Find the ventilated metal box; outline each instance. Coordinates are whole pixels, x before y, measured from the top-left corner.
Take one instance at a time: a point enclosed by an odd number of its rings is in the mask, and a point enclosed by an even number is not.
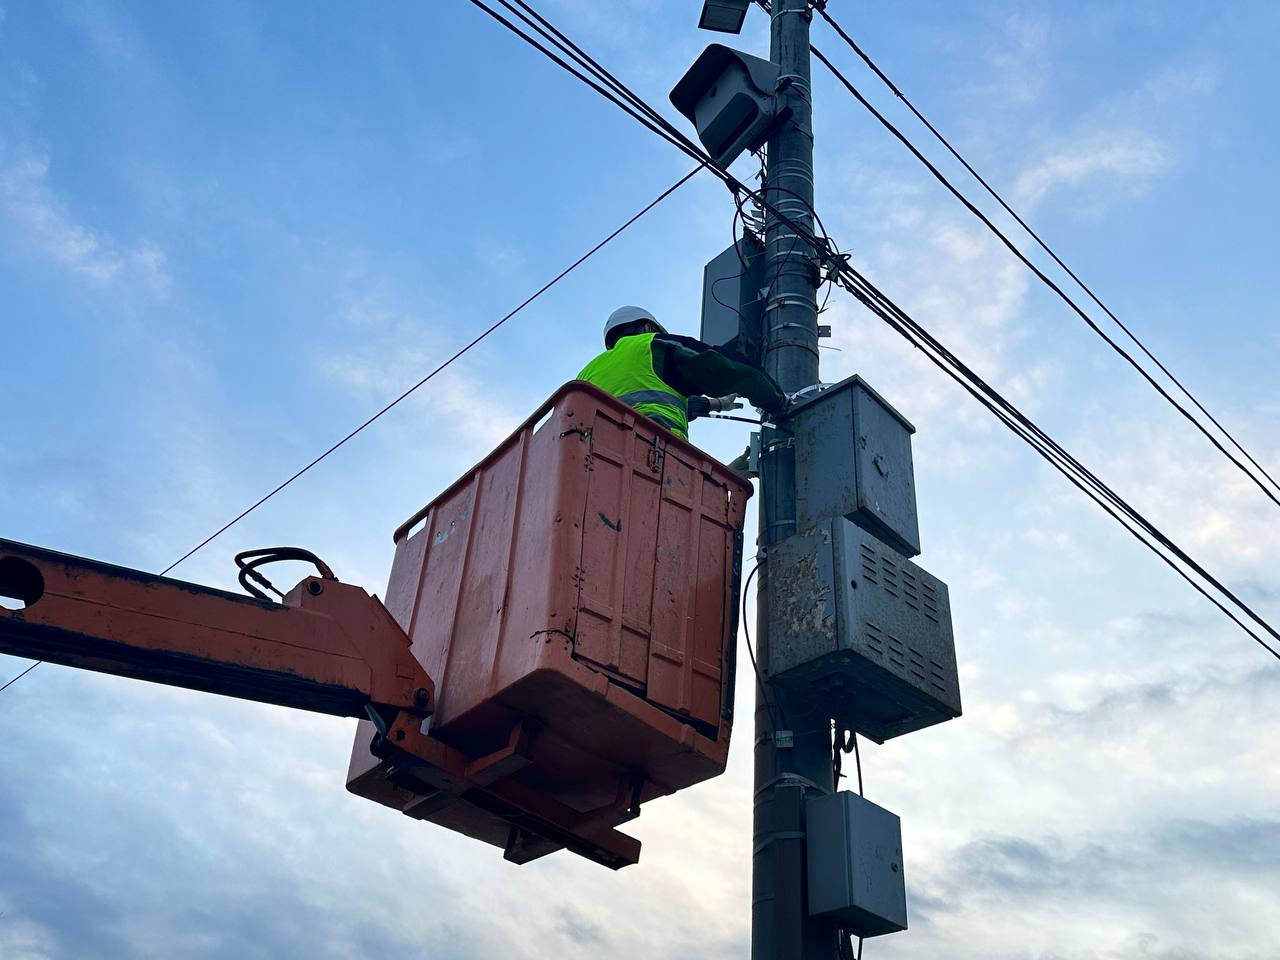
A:
[[[797,472],[797,516],[800,530],[832,517],[845,516],[910,558],[921,553],[910,439],[915,428],[857,375],[829,387],[794,409],[792,416],[797,464],[804,467]]]
[[[777,544],[766,557],[768,576],[777,587],[769,619],[769,675],[809,699],[828,704],[831,718],[879,742],[959,716],[961,706],[948,591],[945,584],[841,516]]]
[[[848,932],[864,938],[907,930],[907,921],[900,819],[894,814],[847,790],[809,799],[806,804],[806,860],[809,915],[835,917]]]

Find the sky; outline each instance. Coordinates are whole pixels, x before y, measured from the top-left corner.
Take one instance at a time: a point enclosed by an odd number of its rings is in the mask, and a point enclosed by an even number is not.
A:
[[[151,571],[165,567],[513,307],[687,171],[691,163],[460,0],[374,4],[0,0],[0,536]],[[868,798],[903,817],[910,931],[868,942],[865,957],[1007,960],[1273,960],[1280,957],[1280,672],[1275,662],[870,314],[838,294],[830,300],[823,380],[860,373],[912,422],[924,567],[950,586],[965,716],[862,752]],[[354,723],[44,665],[0,695],[0,958],[122,958],[743,958],[749,953],[750,731],[740,723],[726,775],[649,805],[633,830],[645,843],[640,863],[615,874],[564,853],[516,868],[499,851],[356,798],[342,788]],[[1276,240],[1280,7],[1268,2],[830,2],[830,9],[918,106],[1273,473],[1280,469]],[[879,286],[1266,616],[1280,619],[1280,514],[1053,297],[843,91],[815,68],[817,208],[834,239]],[[674,331],[696,336],[703,264],[730,243],[732,207],[724,187],[701,175],[489,339],[286,491],[173,571],[195,582],[233,588],[233,552],[280,542],[311,547],[344,579],[380,593],[390,566],[392,529],[465,471],[597,351],[604,317],[620,303],[645,304]],[[544,0],[539,9],[675,121],[665,95],[706,43],[693,0]],[[822,24],[813,40],[949,174],[960,172]],[[743,449],[745,425],[697,422],[692,438],[725,461]],[[768,24],[755,10],[734,46],[764,56]],[[0,682],[28,664],[0,657]]]

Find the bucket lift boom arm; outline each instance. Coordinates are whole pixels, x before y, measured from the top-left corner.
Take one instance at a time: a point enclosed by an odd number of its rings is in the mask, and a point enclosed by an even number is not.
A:
[[[365,718],[371,708],[391,724],[402,710],[425,719],[434,700],[434,683],[411,654],[408,638],[379,600],[358,587],[321,576],[306,577],[279,604],[0,539],[0,594],[25,602],[23,610],[0,610],[0,652],[93,670],[332,715]]]
[[[510,777],[526,764],[531,731],[517,724],[507,745],[488,756],[469,756],[433,737],[423,726],[435,706],[435,684],[411,652],[410,640],[381,602],[358,586],[340,583],[327,570],[302,580],[277,603],[0,539],[0,595],[24,604],[21,609],[0,608],[0,653],[326,714],[372,720],[379,733],[372,748],[417,783],[428,804],[462,801],[488,810],[511,825],[513,840],[506,857],[519,863],[562,847],[614,869],[636,862],[640,843],[612,827],[635,814],[636,798],[619,796],[617,809],[584,815]],[[538,838],[533,847],[515,843],[521,837]]]

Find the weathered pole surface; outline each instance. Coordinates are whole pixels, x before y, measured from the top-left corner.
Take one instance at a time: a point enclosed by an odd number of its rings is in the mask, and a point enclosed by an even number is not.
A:
[[[829,719],[786,699],[785,692],[770,682],[766,700],[757,686],[755,718],[755,800],[753,830],[752,960],[832,960],[838,953],[836,929],[830,921],[809,919],[806,911],[803,808],[805,796],[834,790]],[[765,195],[769,203],[812,236],[814,191],[808,0],[773,0],[770,57],[779,67],[791,116],[768,142]],[[765,368],[789,394],[819,381],[817,298],[818,274],[814,250],[792,227],[770,216],[766,236]],[[758,660],[763,670],[769,662],[768,613],[778,602],[776,579],[769,577],[768,549],[796,532],[796,473],[806,465],[798,464],[786,430],[763,429],[759,542],[765,556],[760,566],[757,614]],[[791,733],[774,739],[778,729]]]

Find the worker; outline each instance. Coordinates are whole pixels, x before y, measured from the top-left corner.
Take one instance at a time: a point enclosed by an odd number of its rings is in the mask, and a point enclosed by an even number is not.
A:
[[[682,438],[688,439],[688,422],[715,409],[732,409],[735,396],[744,396],[756,407],[774,416],[784,410],[787,398],[781,389],[764,371],[743,359],[692,338],[669,334],[649,310],[636,306],[621,306],[610,315],[603,329],[606,350],[586,365],[577,378],[589,382],[618,398]]]

